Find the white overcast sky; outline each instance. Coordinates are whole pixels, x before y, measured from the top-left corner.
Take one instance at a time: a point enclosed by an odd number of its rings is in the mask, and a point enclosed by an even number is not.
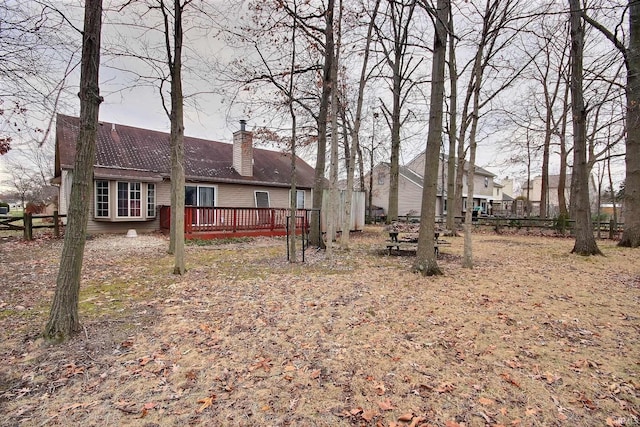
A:
[[[131,74],[106,66],[100,70],[101,90],[104,100],[100,107],[100,120],[161,131],[169,132],[169,120],[163,109],[157,89],[133,83]],[[243,118],[248,120],[249,129],[263,124],[249,117],[244,117],[238,108],[231,108],[228,98],[219,94],[209,93],[211,87],[201,87],[202,83],[195,83],[190,86],[185,84],[185,92],[192,90],[201,90],[205,92],[197,97],[197,108],[188,102],[185,108],[185,135],[227,142],[232,141],[232,133],[239,128],[238,119]],[[496,144],[500,139],[507,138],[507,135],[496,133],[486,140],[480,142],[476,164],[486,168],[500,177],[520,173],[522,169],[499,167],[507,154],[500,151]],[[227,49],[214,37],[198,40],[198,47],[203,53],[229,57],[248,54],[245,52]],[[427,132],[425,127],[424,138],[414,137],[403,148],[401,163],[406,163],[423,150]],[[110,43],[117,42],[113,28],[109,24],[122,18],[122,14],[109,11],[105,14],[103,30],[103,48]],[[71,115],[78,115],[79,109],[78,97],[71,96],[59,112]],[[79,75],[70,76],[69,83],[72,87],[77,88]],[[120,67],[137,67],[130,62],[119,62]],[[72,13],[79,14],[80,8],[73,3]],[[0,171],[6,167],[5,159],[0,158]],[[107,54],[103,54],[103,62],[113,63]],[[557,173],[557,169],[552,164],[550,173]],[[215,81],[216,75],[207,75],[208,79]],[[78,33],[70,32],[70,37],[78,37]],[[77,26],[81,24],[76,16]]]

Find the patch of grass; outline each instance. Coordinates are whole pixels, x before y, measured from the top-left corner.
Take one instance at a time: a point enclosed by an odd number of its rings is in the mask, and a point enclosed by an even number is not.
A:
[[[129,299],[133,296],[130,290],[135,286],[135,282],[128,280],[117,280],[110,282],[90,282],[81,287],[79,299],[79,311],[86,315],[96,315],[108,313],[117,313],[122,311],[125,305],[123,300]]]
[[[210,239],[191,239],[186,241],[187,246],[218,246],[230,244],[241,243],[248,243],[254,241],[254,238],[250,237],[231,237],[233,238]]]

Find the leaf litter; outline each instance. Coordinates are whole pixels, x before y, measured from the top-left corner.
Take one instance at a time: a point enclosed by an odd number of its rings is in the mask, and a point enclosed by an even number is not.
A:
[[[335,250],[332,259],[321,251],[307,250],[305,263],[287,264],[285,240],[262,238],[249,242],[187,247],[187,275],[171,276],[172,258],[166,254],[167,240],[160,236],[100,237],[87,241],[80,307],[83,331],[69,343],[47,348],[38,337],[47,317],[62,243],[55,240],[27,243],[16,241],[0,244],[4,271],[0,297],[0,320],[3,332],[0,380],[0,425],[170,425],[441,426],[589,425],[640,426],[640,326],[639,303],[640,251],[617,248],[614,241],[598,242],[606,257],[581,258],[570,254],[573,240],[538,236],[474,234],[474,270],[461,269],[462,238],[450,238],[438,261],[446,275],[428,279],[410,273],[411,257],[386,256],[383,228],[370,228],[352,237],[351,251]]]

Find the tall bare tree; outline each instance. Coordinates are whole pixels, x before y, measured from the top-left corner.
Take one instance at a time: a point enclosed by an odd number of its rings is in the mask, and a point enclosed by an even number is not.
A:
[[[591,221],[588,183],[589,185],[589,173],[587,165],[586,116],[583,95],[583,62],[584,28],[582,22],[582,7],[579,0],[569,0],[570,12],[571,54],[571,90],[573,134],[573,155],[572,197],[574,201],[575,216],[575,243],[572,252],[581,255],[592,255],[601,254],[594,237]]]
[[[640,2],[636,0],[629,0],[627,6],[629,13],[629,39],[626,47],[618,32],[621,25],[617,25],[615,31],[610,30],[604,25],[587,15],[583,8],[579,9],[582,17],[591,25],[602,33],[614,46],[623,55],[624,63],[627,72],[626,93],[626,137],[625,146],[626,150],[625,161],[625,191],[624,196],[625,224],[623,234],[619,245],[626,247],[640,247],[640,241]]]
[[[524,9],[521,2],[514,0],[504,0],[492,1],[486,0],[482,9],[477,5],[471,5],[482,21],[474,48],[475,52],[470,63],[470,74],[463,103],[458,141],[458,155],[455,184],[456,194],[454,213],[461,211],[463,183],[463,175],[467,175],[467,207],[465,219],[465,248],[463,260],[463,266],[471,268],[473,264],[472,257],[470,224],[472,219],[475,162],[478,128],[482,110],[515,81],[531,61],[529,57],[520,62],[515,61],[505,68],[498,60],[499,55],[504,53],[513,43],[531,20],[531,15]],[[469,162],[466,161],[467,147],[469,151]],[[491,85],[487,84],[488,77],[492,77]],[[468,146],[464,143],[468,139]]]
[[[421,210],[421,221],[416,259],[413,269],[421,274],[430,276],[443,274],[437,263],[434,247],[435,223],[434,219],[436,204],[439,155],[443,128],[442,122],[443,118],[443,112],[447,39],[450,2],[449,0],[438,0],[434,16],[435,28],[433,46],[432,77],[430,100],[429,123],[425,157],[424,180]]]
[[[463,176],[467,175],[467,186],[473,178],[471,170],[476,165],[469,165],[466,159],[467,155],[475,141],[469,137],[474,122],[480,119],[481,110],[491,103],[515,81],[530,62],[530,58],[518,58],[507,51],[524,31],[533,18],[528,5],[516,0],[498,0],[496,1],[486,1],[482,4],[471,3],[460,6],[465,8],[462,13],[479,18],[480,22],[470,22],[478,32],[468,34],[468,38],[476,34],[476,39],[471,42],[472,55],[470,60],[462,69],[462,73],[468,72],[467,86],[464,98],[460,104],[461,108],[457,141],[457,161],[455,179],[455,197],[453,206],[448,206],[448,214],[456,215],[462,213],[463,196]],[[467,210],[473,208],[472,194],[468,188]],[[481,96],[477,103],[473,100],[475,95]],[[510,61],[503,61],[501,56],[510,57]]]
[[[387,0],[385,8],[381,10],[381,16],[385,18],[383,24],[375,27],[379,45],[382,51],[384,62],[390,70],[392,101],[390,107],[383,102],[383,111],[391,132],[391,147],[388,208],[387,217],[387,223],[397,220],[398,214],[398,192],[401,142],[401,130],[403,122],[407,119],[402,117],[402,110],[412,89],[419,83],[411,79],[415,74],[421,62],[417,57],[411,54],[411,35],[412,27],[417,21],[414,16],[418,0]]]
[[[449,36],[448,43],[449,47],[448,64],[450,88],[449,101],[449,123],[447,131],[448,135],[448,140],[446,198],[447,207],[446,224],[447,230],[455,235],[456,233],[455,215],[460,211],[455,211],[456,205],[456,152],[457,142],[456,138],[457,130],[457,105],[458,89],[457,91],[458,75],[457,64],[455,50],[455,26],[452,8],[450,8],[448,20],[448,28]]]
[[[172,7],[165,4],[164,0],[160,0],[158,6],[163,18],[165,44],[170,81],[170,111],[163,105],[170,119],[171,185],[170,251],[174,256],[174,274],[182,275],[186,272],[185,257],[185,237],[184,233],[185,193],[184,144],[184,99],[182,85],[183,16],[184,8],[188,6],[191,0],[182,1],[174,0]]]
[[[174,274],[182,274],[186,271],[184,245],[185,168],[184,163],[184,110],[185,102],[196,99],[196,91],[185,94],[184,76],[189,77],[191,85],[200,85],[199,90],[205,91],[213,86],[208,66],[206,77],[203,68],[206,64],[198,50],[199,38],[212,37],[211,30],[217,28],[215,20],[211,19],[215,9],[209,3],[190,0],[146,0],[126,2],[121,9],[121,21],[112,24],[124,28],[117,39],[111,42],[106,50],[111,56],[109,66],[129,74],[136,86],[147,86],[158,91],[162,106],[170,123],[171,203],[170,236],[168,252],[174,255]],[[131,60],[138,61],[132,65]]]
[[[348,249],[351,223],[351,202],[354,183],[355,159],[356,153],[361,152],[360,145],[360,132],[364,99],[365,86],[369,79],[369,69],[368,71],[370,50],[375,21],[377,16],[380,0],[375,0],[373,10],[368,14],[369,20],[365,41],[356,101],[356,110],[353,124],[350,128],[349,136],[351,141],[351,146],[346,157],[347,183],[344,200],[344,214],[340,244],[343,249]],[[349,126],[345,115],[343,121],[345,126]],[[345,137],[345,147],[349,147],[348,141]],[[361,183],[361,189],[363,189],[364,185]]]
[[[240,46],[248,44],[259,53],[259,63],[249,55],[233,61],[227,68],[218,71],[234,86],[240,87],[242,93],[251,93],[250,105],[246,107],[254,114],[266,111],[265,120],[274,123],[273,113],[274,109],[282,109],[282,114],[290,115],[288,104],[280,101],[287,96],[286,83],[290,73],[290,50],[282,49],[291,43],[292,21],[297,26],[297,36],[295,42],[297,46],[295,73],[297,94],[295,100],[298,128],[305,127],[308,138],[296,138],[300,143],[309,146],[315,143],[315,154],[316,160],[309,234],[309,243],[314,246],[324,247],[320,216],[326,183],[327,145],[328,123],[334,83],[332,73],[335,51],[334,8],[336,0],[329,0],[326,4],[288,1],[271,4],[258,4],[252,12],[251,24],[240,27],[240,33],[233,31],[232,42]],[[263,83],[270,87],[265,89]],[[268,33],[269,38],[263,36]]]
[[[103,99],[99,93],[98,77],[100,60],[100,49],[102,18],[102,0],[86,0],[85,9],[80,85],[80,129],[76,143],[76,152],[67,225],[54,296],[48,321],[43,335],[48,341],[57,342],[64,341],[80,329],[78,306],[80,283],[92,185],[98,123],[99,106]]]
[[[322,236],[320,212],[322,208],[322,200],[325,187],[325,175],[327,144],[327,127],[330,103],[336,83],[333,79],[333,75],[335,56],[334,25],[334,16],[335,0],[328,0],[324,14],[325,25],[324,30],[324,46],[321,84],[322,86],[317,124],[318,134],[317,151],[314,182],[313,197],[313,209],[316,214],[313,214],[310,223],[310,233],[309,238],[310,244],[319,247],[326,247]]]

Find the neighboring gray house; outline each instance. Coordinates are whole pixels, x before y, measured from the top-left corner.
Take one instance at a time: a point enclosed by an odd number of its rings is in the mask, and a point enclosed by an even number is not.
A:
[[[421,212],[421,204],[424,181],[423,177],[425,161],[425,153],[423,152],[406,165],[400,167],[398,212],[400,216],[409,215],[419,216]],[[494,174],[476,165],[474,177],[474,184],[473,207],[478,209],[483,213],[489,214],[491,210],[491,204],[494,198],[493,182]],[[390,164],[385,162],[375,166],[373,170],[372,205],[383,208],[385,213],[388,211],[389,183]],[[441,217],[448,213],[446,202],[447,160],[441,156],[438,169],[438,186],[435,217]],[[460,216],[466,212],[468,201],[468,192],[467,177],[465,173],[463,180],[462,211],[454,214]]]
[[[170,205],[170,166],[169,133],[160,132],[112,123],[99,122],[93,187],[88,228],[89,233],[120,233],[132,228],[145,232],[160,230],[159,207]],[[233,134],[233,144],[194,138],[185,136],[185,204],[189,206],[244,208],[285,208],[289,206],[291,160],[290,154],[275,151],[253,148],[252,133],[245,129],[245,123],[241,120],[241,129]],[[59,186],[59,209],[61,214],[67,213],[75,156],[75,146],[79,128],[79,118],[59,114],[57,118],[56,135],[55,174],[53,182]],[[310,208],[312,204],[314,177],[314,169],[298,157],[296,161],[296,175],[298,208]]]

